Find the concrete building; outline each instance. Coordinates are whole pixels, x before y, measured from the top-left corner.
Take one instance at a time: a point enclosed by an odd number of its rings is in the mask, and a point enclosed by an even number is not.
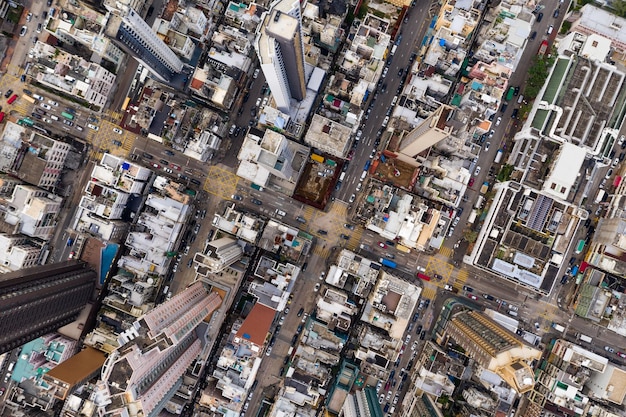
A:
[[[80,56],[71,54],[62,50],[55,46],[42,42],[37,42],[30,51],[36,64],[29,66],[28,75],[41,84],[49,88],[84,101],[99,108],[103,108],[114,89],[116,78],[115,74],[109,71],[100,65],[86,60]]]
[[[60,263],[43,265],[0,275],[0,297],[3,301],[0,305],[0,352],[4,353],[25,343],[37,337],[55,330],[73,321],[89,301],[97,278],[96,272],[88,268],[86,263],[70,261]]]
[[[376,390],[372,387],[368,386],[362,389],[358,390],[353,393],[348,394],[347,398],[343,405],[339,414],[340,417],[358,417],[363,416],[380,417],[384,416],[377,398]]]
[[[89,380],[97,376],[106,358],[105,354],[90,347],[86,347],[85,349],[55,367],[43,375],[43,379],[49,387],[49,393],[59,400],[63,401],[78,387]]]
[[[153,417],[159,414],[167,402],[175,393],[182,384],[182,376],[188,368],[204,350],[207,344],[207,334],[208,326],[205,321],[220,306],[222,299],[218,294],[213,292],[201,282],[197,281],[185,290],[140,318],[125,332],[119,335],[120,347],[108,357],[102,369],[101,378],[106,385],[98,394],[98,404],[100,415],[129,415],[142,414],[147,417]]]
[[[62,198],[44,190],[31,185],[24,184],[6,176],[0,181],[5,185],[2,189],[3,193],[0,196],[0,208],[2,208],[2,215],[0,215],[0,231],[10,234],[20,234],[46,241],[51,238],[57,226],[58,215],[61,208]]]
[[[54,190],[58,182],[68,154],[71,148],[70,144],[50,138],[7,120],[0,145],[0,171],[9,173],[27,183],[49,190]]]
[[[42,262],[43,258],[43,246],[42,242],[20,235],[8,235],[4,233],[0,233],[0,273],[5,273],[35,266]]]
[[[305,98],[306,90],[304,51],[302,35],[301,10],[300,2],[291,0],[276,0],[270,7],[269,11],[265,12],[258,30],[256,42],[256,49],[262,69],[278,109],[288,114],[291,106],[291,100],[301,101]]]
[[[143,19],[132,7],[124,11],[118,11],[110,16],[105,30],[106,34],[117,42],[121,48],[141,62],[155,77],[164,82],[170,82],[183,70],[183,62],[177,57],[175,53]]]
[[[532,390],[534,385],[533,371],[527,362],[541,358],[541,351],[524,344],[512,333],[500,326],[480,312],[474,311],[459,311],[446,324],[445,333],[448,338],[452,339],[465,350],[466,355],[472,358],[478,366],[493,372],[508,383],[510,387],[520,394]]]
[[[427,149],[450,136],[452,132],[452,126],[447,123],[454,110],[451,106],[441,105],[438,109],[431,114],[403,138],[399,146],[397,158],[402,161],[409,163],[416,164],[416,157],[421,153]]]
[[[581,8],[577,17],[571,24],[570,32],[578,32],[587,35],[597,34],[610,40],[617,56],[617,60],[621,60],[620,56],[626,53],[626,34],[623,29],[626,25],[626,19],[592,4],[586,4]]]
[[[196,254],[193,260],[199,264],[198,268],[201,268],[205,271],[203,275],[210,273],[215,274],[220,272],[234,263],[240,260],[243,256],[243,250],[237,241],[229,237],[223,237],[207,243],[204,253],[196,253]]]

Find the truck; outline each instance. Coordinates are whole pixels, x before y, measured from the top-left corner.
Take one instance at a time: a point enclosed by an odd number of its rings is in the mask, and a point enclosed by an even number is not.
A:
[[[473,209],[469,216],[467,221],[469,224],[473,224],[476,219],[477,215],[477,211]]]
[[[565,328],[561,325],[557,323],[553,322],[551,326],[553,328],[557,331],[561,333],[565,332]]]
[[[421,279],[426,281],[430,281],[432,279],[429,276],[424,274],[420,272],[418,272],[417,275],[417,277]]]
[[[584,342],[588,343],[592,343],[593,339],[590,337],[586,335],[579,333],[578,336],[579,339]]]
[[[391,55],[393,56],[395,53],[397,49],[397,45],[394,44],[391,49],[390,54]]]
[[[515,87],[513,86],[511,86],[508,90],[507,92],[506,99],[507,102],[511,100],[514,96],[515,92]]]
[[[500,163],[501,160],[503,155],[503,151],[502,149],[498,149],[498,150],[495,157],[494,162],[496,164]]]
[[[583,250],[586,242],[584,241],[586,240],[582,239],[578,242],[578,244],[574,253],[576,254],[580,254]]]
[[[481,196],[479,196],[475,204],[474,203],[474,208],[476,209],[480,209],[482,206],[484,202],[484,198],[481,194]]]
[[[400,251],[405,253],[409,253],[411,252],[410,248],[409,248],[405,246],[400,244],[396,244],[396,249]]]
[[[480,194],[484,194],[488,191],[489,187],[489,184],[486,180],[482,185],[480,189]]]
[[[604,189],[600,189],[597,194],[596,199],[595,197],[594,203],[598,204],[598,203],[602,202],[604,198],[606,193]]]
[[[395,269],[397,266],[398,265],[394,262],[385,258],[380,258],[380,263],[384,266]]]

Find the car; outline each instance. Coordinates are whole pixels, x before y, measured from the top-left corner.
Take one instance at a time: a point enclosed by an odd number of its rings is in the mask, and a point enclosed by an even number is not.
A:
[[[376,392],[378,393],[382,387],[382,381],[379,380],[376,386]]]
[[[404,73],[404,69],[402,68],[400,68],[398,72],[398,76],[401,77],[402,77],[403,73]]]
[[[469,298],[473,300],[478,300],[478,297],[476,295],[472,294],[468,294],[468,298]]]
[[[463,286],[463,290],[467,292],[471,292],[469,293],[473,292],[473,288],[468,286]]]
[[[357,192],[361,190],[362,186],[362,182],[360,182],[357,184],[357,188],[356,186],[355,191],[357,191]],[[340,184],[339,182],[338,184]]]
[[[170,167],[176,170],[180,171],[181,169],[182,168],[178,165],[173,163],[170,163]]]
[[[318,292],[321,286],[321,284],[317,283],[314,288],[314,292]]]
[[[322,272],[319,277],[320,280],[324,280],[325,276],[326,273],[324,272]]]
[[[387,248],[387,245],[383,242],[379,241],[378,244],[379,247],[383,248]]]
[[[165,160],[166,159],[161,159],[159,162],[164,165],[167,166],[170,164],[169,161]]]
[[[20,30],[19,36],[21,37],[25,36],[26,32],[27,33],[28,28],[25,24]]]
[[[340,237],[345,240],[349,240],[350,238],[351,237],[345,234],[340,234]]]
[[[475,181],[475,178],[471,177],[468,183],[469,188],[470,187],[472,187]]]
[[[539,22],[541,22],[543,18],[543,13],[538,13],[536,21]]]
[[[42,115],[41,115],[37,113],[31,113],[31,116],[37,119],[42,119]]]
[[[58,107],[59,105],[59,103],[53,100],[48,100],[48,104],[52,105],[53,106]]]
[[[26,17],[26,21],[29,22],[32,20],[33,14],[29,12]]]
[[[114,131],[112,132],[114,132],[121,135],[122,133],[123,135],[123,133],[122,129],[116,128],[111,129]]]
[[[352,194],[349,199],[349,203],[351,203],[355,201],[356,197],[356,195],[354,194]]]
[[[495,130],[490,130],[488,137],[491,138],[494,136],[495,132]]]
[[[518,311],[519,309],[519,307],[514,305],[509,305],[509,310],[514,311]]]
[[[169,150],[165,150],[164,152],[168,155],[170,156],[174,156],[176,154],[173,151]]]
[[[445,286],[444,284],[444,289],[448,291],[452,291],[453,289],[453,287],[451,285],[447,284]]]
[[[302,316],[304,312],[304,308],[300,308],[297,314],[298,317],[301,317]]]
[[[53,122],[52,120],[47,118],[43,118],[43,121],[47,123],[51,123]]]
[[[75,257],[76,253],[75,251],[71,251],[69,254],[68,259],[73,259]]]
[[[396,405],[398,402],[399,398],[399,394],[397,393],[394,398],[393,400],[393,404]]]
[[[382,404],[385,398],[385,394],[383,393],[384,394],[380,394],[379,400],[379,404]]]
[[[327,231],[322,229],[318,229],[317,232],[318,234],[323,235],[324,235],[324,236],[328,234],[328,232]]]
[[[490,142],[486,142],[485,146],[484,150],[485,148],[485,151],[488,151],[490,147]]]
[[[255,69],[254,73],[253,74],[253,79],[256,79],[258,76],[260,72],[260,69]]]
[[[232,199],[238,201],[242,201],[243,199],[243,197],[239,195],[235,194],[231,196]]]
[[[99,127],[95,125],[89,123],[89,124],[86,125],[91,129],[95,131],[98,131],[99,129]],[[42,105],[43,107],[43,104]]]
[[[502,117],[498,117],[496,120],[496,121],[495,125],[498,126],[499,126],[502,120]]]
[[[558,18],[559,14],[559,9],[555,9],[554,13],[553,14],[553,18]]]
[[[21,83],[22,82],[26,82],[26,75],[24,74],[22,74],[20,78]]]
[[[481,167],[479,166],[477,166],[474,172],[474,175],[477,176],[479,175],[481,171]]]
[[[167,173],[172,174],[173,172],[174,171],[166,167],[163,167],[163,170]],[[121,142],[117,141],[113,141],[119,143],[119,145],[115,144],[118,146],[121,146]]]
[[[160,169],[161,167],[159,164],[155,163],[154,162],[151,166],[156,169]]]
[[[259,200],[255,198],[252,198],[251,201],[253,204],[258,205],[259,205],[259,206],[263,204],[262,201]]]
[[[615,353],[620,357],[624,359],[626,359],[626,353],[620,352]]]
[[[67,120],[63,120],[63,123],[68,126],[70,126],[70,127],[74,125],[75,124],[71,121]]]
[[[483,297],[488,300],[493,301],[495,300],[495,298],[489,294],[485,293],[484,295],[483,293]]]
[[[37,33],[41,33],[42,29],[42,24],[40,23],[38,23],[36,31]]]
[[[308,313],[304,313],[304,314],[301,320],[302,323],[305,323],[308,317]]]
[[[272,347],[273,346],[269,346],[266,351],[266,356],[270,356],[271,355]]]
[[[606,351],[610,353],[614,353],[615,351],[612,347],[608,346],[606,346],[604,347],[605,351]]]
[[[40,106],[45,109],[47,110],[51,110],[51,106],[45,103],[40,103]]]
[[[605,177],[607,179],[608,179],[612,176],[613,172],[613,169],[609,169],[606,174]]]

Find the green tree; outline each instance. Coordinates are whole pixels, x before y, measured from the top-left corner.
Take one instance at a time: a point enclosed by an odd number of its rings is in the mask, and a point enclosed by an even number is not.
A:
[[[626,17],[626,1],[624,0],[614,0],[611,5],[616,15],[617,15],[621,17]]]
[[[475,243],[477,239],[478,235],[478,232],[471,230],[465,230],[463,234],[463,238],[470,243]]]

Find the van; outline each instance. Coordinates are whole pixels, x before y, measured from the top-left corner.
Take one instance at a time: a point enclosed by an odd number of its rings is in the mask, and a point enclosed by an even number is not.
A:
[[[49,117],[53,120],[58,121],[59,119],[59,117],[55,115],[51,114]]]
[[[519,95],[517,102],[519,104],[521,104],[523,101],[524,97],[523,95]]]
[[[552,34],[554,27],[551,25],[550,25],[547,30],[547,34],[550,35]]]
[[[346,174],[344,171],[340,176],[339,179],[340,182],[343,182],[344,179]]]
[[[361,181],[365,179],[367,175],[367,171],[363,171],[360,178]]]
[[[277,210],[276,208],[275,213],[280,216],[285,216],[286,214],[286,212],[282,210],[278,209]]]
[[[306,219],[301,216],[299,216],[296,218],[296,222],[297,220],[298,222],[303,224],[306,223]]]
[[[518,313],[516,311],[510,310],[509,309],[508,313],[510,316],[517,317],[518,315]]]

